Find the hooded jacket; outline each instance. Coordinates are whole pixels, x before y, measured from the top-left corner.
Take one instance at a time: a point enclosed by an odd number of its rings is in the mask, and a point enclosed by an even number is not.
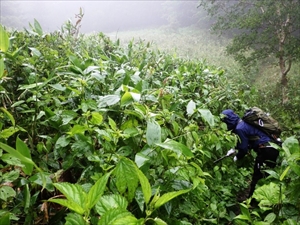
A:
[[[238,115],[234,113],[234,111],[230,109],[227,109],[222,112],[225,116],[226,117],[222,120],[226,123],[228,130],[232,130],[232,132],[238,135],[240,140],[239,140],[237,144],[236,149],[238,149],[238,152],[236,156],[239,159],[243,158],[248,152],[251,149],[257,150],[261,144],[265,144],[271,141],[270,137],[266,134],[265,133],[240,119]],[[250,140],[254,138],[252,137],[257,137],[257,140]]]

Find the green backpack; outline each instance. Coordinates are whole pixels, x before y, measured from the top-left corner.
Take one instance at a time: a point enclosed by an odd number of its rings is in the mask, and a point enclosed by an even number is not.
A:
[[[242,118],[242,120],[251,125],[252,125],[257,128],[264,132],[269,136],[275,140],[278,140],[281,133],[282,132],[280,127],[278,121],[277,121],[269,115],[271,114],[265,112],[261,109],[257,107],[253,107],[247,110]]]

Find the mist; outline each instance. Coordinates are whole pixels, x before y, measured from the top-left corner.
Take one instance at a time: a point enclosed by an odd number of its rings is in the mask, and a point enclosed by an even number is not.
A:
[[[17,1],[1,0],[1,23],[5,26],[12,28],[19,29],[28,28],[30,23],[32,24],[35,18],[40,23],[44,31],[49,32],[59,30],[66,21],[71,20],[74,24],[76,21],[75,14],[78,14],[81,8],[84,14],[81,24],[80,32],[84,33],[97,32],[101,32],[105,33],[122,31],[146,29],[164,26],[188,26],[196,23],[200,20],[196,15],[200,11],[197,7],[197,1],[126,1],[122,0],[114,1],[28,1]]]

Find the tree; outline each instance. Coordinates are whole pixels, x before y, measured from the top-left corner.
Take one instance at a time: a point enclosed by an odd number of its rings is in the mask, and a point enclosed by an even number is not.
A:
[[[249,67],[260,60],[272,57],[276,59],[276,63],[280,69],[282,93],[282,102],[285,103],[288,101],[287,93],[288,89],[288,79],[287,75],[291,68],[294,62],[300,59],[300,18],[299,14],[300,8],[300,0],[237,0],[239,1],[225,0],[220,1],[212,0],[200,0],[200,5],[207,11],[210,16],[214,17],[216,21],[213,25],[212,29],[221,35],[224,32],[231,32],[233,40],[226,48],[227,53],[234,56],[236,60],[245,66]]]

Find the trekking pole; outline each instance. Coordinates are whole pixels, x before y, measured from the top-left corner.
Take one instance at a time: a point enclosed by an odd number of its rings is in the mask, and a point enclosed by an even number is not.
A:
[[[227,156],[227,155],[224,156],[214,161],[214,164],[224,159],[225,158],[229,157],[230,155]]]
[[[230,156],[235,155],[235,152],[232,153],[228,155],[226,155],[214,161],[214,164],[224,159],[225,158],[229,157]]]

